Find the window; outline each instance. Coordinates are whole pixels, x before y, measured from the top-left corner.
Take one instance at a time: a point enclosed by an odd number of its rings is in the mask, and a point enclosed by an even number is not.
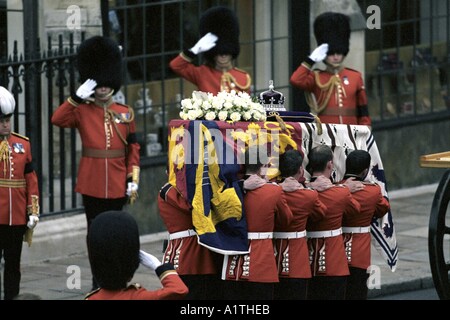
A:
[[[366,83],[369,101],[369,111],[374,121],[383,120],[415,119],[423,115],[437,115],[441,112],[450,111],[448,74],[450,70],[447,45],[449,37],[449,19],[450,5],[448,1],[443,0],[421,1],[416,0],[376,1],[359,1],[363,14],[369,5],[378,5],[381,13],[381,29],[366,29]]]

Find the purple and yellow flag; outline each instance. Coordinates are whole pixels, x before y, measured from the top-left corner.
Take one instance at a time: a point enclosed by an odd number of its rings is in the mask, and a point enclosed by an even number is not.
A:
[[[278,155],[287,149],[294,148],[301,144],[301,131],[299,123],[290,123],[282,130],[278,122],[237,122],[172,120],[169,124],[169,145],[168,162],[169,182],[173,185],[188,199],[192,206],[193,225],[196,230],[200,244],[222,254],[242,254],[248,252],[247,227],[243,205],[243,192],[240,181],[242,164],[240,156],[249,145],[256,144],[265,145],[273,166],[270,176],[275,177],[278,173]]]

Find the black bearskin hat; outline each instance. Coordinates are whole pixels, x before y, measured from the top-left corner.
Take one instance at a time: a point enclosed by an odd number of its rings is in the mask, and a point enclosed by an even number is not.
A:
[[[139,265],[140,261],[139,257],[140,243],[138,227],[136,221],[129,213],[122,211],[107,211],[100,214],[93,220],[88,233],[88,250],[90,263],[93,275],[100,287],[105,289],[114,290],[125,288],[127,284],[132,278]]]
[[[218,36],[218,40],[213,48],[203,54],[208,61],[214,61],[214,57],[218,54],[232,54],[233,59],[237,58],[240,52],[239,37],[240,32],[238,19],[234,11],[226,7],[220,6],[216,6],[205,11],[201,16],[199,25],[200,37],[202,37],[210,32]]]
[[[330,12],[325,12],[316,17],[313,27],[314,29],[314,33],[318,46],[324,43],[328,43],[329,47],[328,54],[340,53],[345,56],[349,53],[350,25],[350,18],[346,15],[340,13]]]
[[[122,82],[122,56],[121,51],[117,43],[113,39],[101,36],[95,36],[86,40],[80,44],[77,59],[77,64],[80,76],[80,82],[83,83],[88,79],[94,79],[97,83],[99,87],[104,86],[112,88],[116,92],[120,89]]]

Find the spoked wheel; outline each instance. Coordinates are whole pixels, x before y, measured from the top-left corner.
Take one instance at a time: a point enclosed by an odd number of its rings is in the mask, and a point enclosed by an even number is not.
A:
[[[429,235],[428,239],[429,247],[429,256],[432,275],[435,287],[440,299],[445,300],[450,300],[450,280],[449,276],[450,268],[450,215],[448,206],[450,198],[450,170],[447,170],[443,176],[436,191],[432,205],[429,223]]]

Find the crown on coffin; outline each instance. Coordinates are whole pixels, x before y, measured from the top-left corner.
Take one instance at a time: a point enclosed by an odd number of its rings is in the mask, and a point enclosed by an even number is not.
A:
[[[262,92],[259,97],[260,102],[264,107],[266,111],[286,111],[285,107],[284,106],[284,95],[280,92],[274,90],[273,80],[269,80],[269,90]]]

